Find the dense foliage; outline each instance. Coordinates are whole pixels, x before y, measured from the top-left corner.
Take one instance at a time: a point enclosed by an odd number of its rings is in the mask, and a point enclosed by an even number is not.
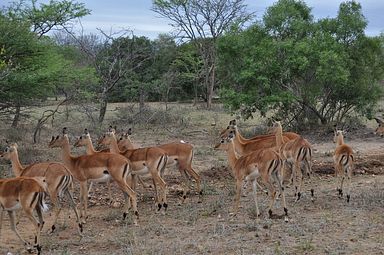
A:
[[[362,14],[361,5],[354,1],[342,2],[336,17],[316,20],[311,13],[311,8],[302,1],[294,0],[280,0],[266,10],[262,19],[244,25],[253,15],[248,13],[242,0],[198,1],[154,1],[154,11],[168,18],[179,15],[196,19],[195,25],[186,30],[184,20],[179,20],[174,25],[187,40],[177,40],[172,36],[163,33],[154,40],[134,35],[131,31],[125,30],[108,34],[100,30],[100,34],[78,35],[68,29],[76,19],[91,13],[84,5],[71,1],[51,1],[39,5],[36,0],[15,2],[0,12],[0,110],[6,118],[12,118],[15,127],[26,108],[39,104],[49,97],[64,98],[80,104],[94,103],[100,113],[96,121],[102,124],[108,102],[139,102],[142,110],[146,101],[161,101],[192,100],[196,103],[200,100],[211,101],[214,89],[219,87],[221,100],[233,112],[240,112],[245,119],[257,112],[263,115],[270,114],[295,126],[306,126],[345,121],[353,113],[371,117],[382,94],[382,84],[384,69],[384,41],[382,37],[367,37],[364,32],[368,22]],[[224,18],[232,7],[235,12],[229,21]],[[221,20],[215,24],[209,15],[201,16],[208,13]],[[198,35],[211,27],[211,34]]]
[[[336,18],[328,18],[315,21],[311,14],[311,10],[303,1],[287,0],[280,0],[267,10],[261,22],[254,24],[243,31],[236,31],[229,33],[221,39],[219,46],[219,53],[221,64],[222,81],[226,88],[220,92],[226,104],[233,110],[240,110],[244,118],[251,117],[254,112],[259,111],[263,114],[271,110],[277,118],[283,119],[295,125],[339,122],[343,120],[353,112],[357,112],[370,117],[377,101],[381,96],[383,86],[379,83],[383,77],[383,41],[378,38],[367,37],[364,33],[367,22],[362,14],[360,4],[353,1],[342,3]]]

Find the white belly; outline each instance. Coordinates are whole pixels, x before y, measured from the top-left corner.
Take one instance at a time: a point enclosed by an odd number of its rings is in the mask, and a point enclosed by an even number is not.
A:
[[[111,180],[111,175],[107,174],[102,174],[104,175],[99,178],[95,179],[91,179],[88,181],[99,183],[103,183],[107,182]]]
[[[12,207],[6,208],[4,209],[7,211],[13,211],[20,210],[22,207],[20,203],[21,202],[16,202]]]
[[[133,174],[140,175],[144,175],[149,173],[149,171],[148,167],[144,166],[143,168],[133,171],[132,172]]]

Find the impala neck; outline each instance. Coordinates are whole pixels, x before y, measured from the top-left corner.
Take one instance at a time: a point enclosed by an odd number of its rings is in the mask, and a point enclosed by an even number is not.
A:
[[[342,134],[341,134],[337,136],[337,146],[345,144],[344,143],[344,139]]]
[[[229,143],[227,149],[227,155],[229,164],[232,169],[232,172],[235,173],[235,165],[237,161],[236,153],[235,148],[234,141],[232,140],[233,141]]]
[[[86,150],[86,154],[91,155],[97,153],[97,151],[95,150],[93,145],[91,139],[88,139],[87,142]]]
[[[74,157],[71,154],[69,140],[67,139],[65,139],[65,141],[62,147],[62,153],[61,151],[63,161],[66,166],[70,169],[72,169]]]
[[[131,149],[135,149],[136,147],[132,142],[129,137],[125,139],[119,141],[118,146],[119,144],[119,149],[122,150]]]
[[[18,152],[16,151],[15,151],[11,154],[10,161],[11,159],[12,169],[13,171],[15,176],[18,177],[19,177],[24,169],[24,168],[21,164],[19,160]]]
[[[276,144],[277,148],[280,148],[283,143],[282,127],[279,123],[275,130]]]
[[[111,153],[120,153],[121,151],[119,149],[116,138],[113,134],[110,138],[110,143],[109,145]]]
[[[232,141],[233,146],[236,153],[240,155],[243,155],[244,153],[244,148],[245,144],[241,142],[239,137],[239,133],[236,128],[235,132],[235,136],[233,140]],[[229,147],[231,147],[230,145]]]
[[[237,127],[238,126],[235,127],[236,135],[238,138],[239,142],[243,143],[246,142],[247,138],[246,140],[240,133]]]

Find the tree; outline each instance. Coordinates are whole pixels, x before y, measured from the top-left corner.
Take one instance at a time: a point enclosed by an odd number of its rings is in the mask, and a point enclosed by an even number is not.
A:
[[[36,0],[30,0],[30,2],[23,0],[19,0],[19,2],[15,2],[8,8],[8,12],[11,18],[23,22],[27,22],[30,24],[32,32],[36,34],[40,38],[49,32],[53,29],[68,29],[72,26],[72,22],[76,19],[83,17],[90,14],[90,10],[86,8],[84,4],[75,2],[71,0],[69,1],[65,0],[61,1],[50,0],[48,4],[41,3],[37,7],[38,1]]]
[[[328,18],[314,21],[309,9],[304,2],[292,0],[281,0],[267,9],[262,22],[253,25],[244,31],[236,31],[224,37],[219,43],[220,63],[220,71],[225,78],[226,85],[222,95],[227,105],[231,106],[233,110],[240,109],[244,117],[249,118],[256,110],[264,114],[272,108],[276,117],[285,120],[296,127],[324,124],[331,122],[337,123],[345,120],[350,114],[355,112],[369,116],[382,92],[381,88],[378,83],[383,77],[383,56],[382,45],[378,38],[371,38],[364,35],[366,21],[361,12],[361,6],[354,1],[341,4],[337,18]]]
[[[216,84],[216,64],[217,60],[216,55],[216,43],[218,38],[228,29],[233,25],[241,26],[250,19],[251,14],[247,13],[244,0],[179,0],[154,0],[152,10],[171,21],[171,25],[177,29],[179,35],[183,40],[187,40],[192,42],[198,50],[204,62],[204,83],[206,88],[207,102],[207,108],[211,107],[213,91]]]

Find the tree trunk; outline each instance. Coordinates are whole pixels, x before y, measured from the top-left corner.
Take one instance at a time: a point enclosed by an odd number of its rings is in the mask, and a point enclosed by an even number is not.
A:
[[[144,102],[145,96],[144,90],[141,86],[139,93],[140,93],[139,96],[139,111],[141,114],[144,109],[145,105],[145,100]]]
[[[107,95],[106,90],[105,88],[101,94],[100,101],[99,122],[100,126],[103,122],[105,117],[107,106]]]
[[[15,115],[11,126],[15,128],[16,127],[17,127],[20,120],[20,115],[21,109],[20,105],[17,105],[16,108]]]
[[[210,69],[209,76],[210,79],[208,85],[207,102],[207,108],[210,109],[211,109],[212,105],[212,101],[213,93],[215,82],[215,66],[213,63]]]

